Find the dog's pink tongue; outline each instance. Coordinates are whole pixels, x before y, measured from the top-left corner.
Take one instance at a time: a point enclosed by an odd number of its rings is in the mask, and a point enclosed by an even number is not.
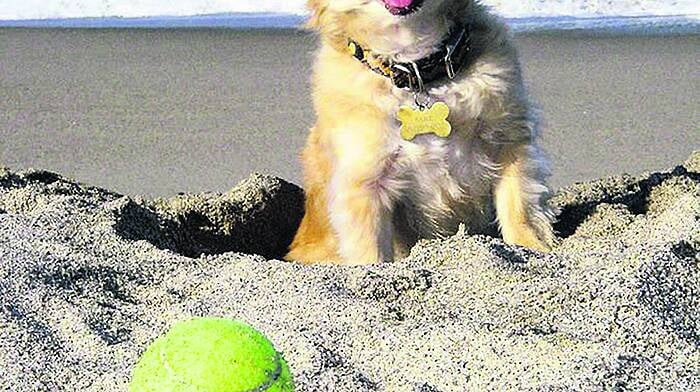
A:
[[[404,8],[408,7],[412,4],[414,0],[383,0],[385,4],[389,6],[389,7],[398,8]]]

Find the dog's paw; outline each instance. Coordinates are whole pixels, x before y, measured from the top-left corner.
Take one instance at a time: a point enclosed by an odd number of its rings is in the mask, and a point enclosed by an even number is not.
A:
[[[557,246],[558,240],[554,234],[552,227],[548,223],[536,225],[521,224],[510,230],[507,237],[504,237],[504,241],[509,244],[522,246],[534,250],[547,253]]]

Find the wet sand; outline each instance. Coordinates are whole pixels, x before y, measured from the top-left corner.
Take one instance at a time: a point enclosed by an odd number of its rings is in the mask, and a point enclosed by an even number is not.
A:
[[[254,171],[265,172],[299,183],[302,172],[297,157],[313,119],[308,81],[315,38],[298,30],[240,31],[219,29],[129,30],[10,29],[0,29],[0,164],[18,169],[32,167],[56,171],[73,178],[130,195],[167,196],[180,192],[225,191]],[[641,37],[621,36],[592,36],[580,33],[542,33],[517,36],[529,89],[543,109],[546,126],[542,143],[553,161],[553,187],[622,172],[637,173],[672,166],[700,146],[698,107],[700,92],[697,53],[700,36]]]

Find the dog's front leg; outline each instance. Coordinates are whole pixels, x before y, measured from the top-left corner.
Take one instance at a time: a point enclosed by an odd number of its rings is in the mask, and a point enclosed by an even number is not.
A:
[[[391,260],[393,256],[391,214],[391,202],[383,188],[386,171],[387,141],[384,129],[385,119],[373,110],[362,111],[358,108],[352,113],[358,115],[347,119],[344,125],[336,128],[332,131],[333,168],[328,187],[328,205],[330,222],[337,240],[339,254],[345,264],[354,265],[368,264]]]
[[[501,155],[499,162],[501,169],[500,176],[494,190],[494,194],[497,216],[504,241],[510,244],[515,244],[542,251],[549,251],[556,241],[551,225],[554,215],[546,203],[549,191],[544,182],[547,172],[546,164],[540,156],[539,150],[533,145],[523,145],[515,147],[507,148]]]
[[[352,265],[370,264],[393,259],[391,218],[389,209],[382,204],[376,181],[371,175],[366,176],[340,169],[335,172],[331,182],[329,197],[329,212],[331,223],[337,236],[339,252],[345,264]]]

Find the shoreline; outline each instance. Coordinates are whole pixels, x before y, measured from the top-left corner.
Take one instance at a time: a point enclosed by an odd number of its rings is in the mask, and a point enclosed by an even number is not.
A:
[[[300,29],[307,16],[291,14],[257,13],[235,13],[186,16],[116,17],[90,17],[8,20],[0,20],[0,28],[40,28],[131,29],[223,29],[246,30]],[[700,34],[700,15],[692,14],[680,15],[592,16],[545,16],[507,17],[503,18],[515,33],[582,32],[596,36],[603,35],[633,35],[655,36]]]

